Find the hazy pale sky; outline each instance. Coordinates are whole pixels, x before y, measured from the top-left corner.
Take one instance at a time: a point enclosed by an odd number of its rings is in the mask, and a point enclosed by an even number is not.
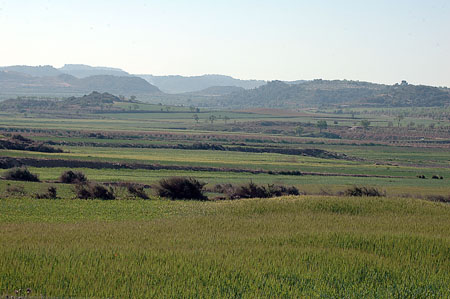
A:
[[[0,0],[0,65],[51,65],[59,67],[67,63],[78,63],[100,66],[118,67],[132,73],[164,75],[169,74],[193,75],[210,74],[224,74],[245,79],[288,80],[321,78],[359,80],[391,84],[405,79],[411,83],[450,87],[450,0],[434,0],[320,1],[285,0],[269,1],[233,1],[172,0],[160,1],[128,0],[69,1],[65,0]]]

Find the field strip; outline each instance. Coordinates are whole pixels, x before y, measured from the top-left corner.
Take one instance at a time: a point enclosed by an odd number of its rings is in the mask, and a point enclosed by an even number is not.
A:
[[[66,160],[62,159],[47,159],[25,158],[20,158],[4,157],[0,159],[0,168],[8,168],[26,166],[41,168],[43,167],[48,168],[58,167],[77,168],[106,169],[135,169],[158,170],[179,170],[198,171],[221,172],[247,173],[258,174],[289,175],[332,176],[359,177],[390,178],[409,178],[402,176],[373,175],[367,174],[353,174],[331,173],[308,172],[294,171],[279,171],[257,170],[234,168],[205,167],[199,166],[188,166],[166,165],[154,164],[132,163],[109,162],[101,161]]]

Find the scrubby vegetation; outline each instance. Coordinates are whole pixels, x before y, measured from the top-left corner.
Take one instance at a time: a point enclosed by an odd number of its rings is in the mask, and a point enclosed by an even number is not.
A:
[[[131,183],[127,183],[125,186],[130,194],[138,198],[145,199],[149,199],[149,197],[145,191],[144,188],[144,186],[137,184]]]
[[[385,193],[381,191],[374,187],[360,186],[354,186],[354,187],[347,189],[344,193],[345,196],[360,196],[358,197],[365,196],[378,197],[385,196]]]
[[[217,184],[212,188],[212,192],[220,193],[224,194],[226,199],[254,198],[266,198],[283,196],[290,195],[299,195],[300,191],[294,186],[288,186],[273,184],[267,184],[266,186],[257,184],[252,181],[248,183],[238,185],[228,184]]]
[[[22,196],[26,194],[26,192],[23,186],[20,186],[10,185],[6,188],[5,192],[8,197],[8,195],[17,196]]]
[[[26,181],[37,182],[40,180],[39,179],[38,175],[32,173],[25,167],[16,167],[7,171],[4,176],[6,180]]]
[[[203,187],[207,184],[197,180],[193,178],[177,177],[171,177],[173,178],[162,179],[155,187],[159,196],[168,198],[173,199],[196,200],[207,200],[207,197],[203,193]]]
[[[47,192],[43,193],[39,193],[35,194],[35,197],[38,199],[56,199],[57,197],[57,191],[56,187],[52,186],[50,186],[49,188],[48,186]]]
[[[228,197],[232,199],[245,198],[265,198],[281,196],[290,195],[299,195],[299,191],[295,186],[286,187],[281,185],[269,184],[266,186],[262,186],[258,185],[251,181],[251,182],[230,188],[226,190]]]
[[[78,171],[75,171],[69,170],[62,173],[59,179],[60,182],[70,184],[76,184],[85,183],[87,182],[87,178],[86,177],[82,172]]]
[[[62,149],[52,147],[45,144],[41,142],[36,142],[19,134],[10,136],[10,138],[0,138],[0,149],[15,150],[31,151],[35,152],[56,153],[63,153]]]
[[[114,193],[114,189],[110,187],[111,188],[108,188],[103,185],[96,183],[87,183],[85,184],[77,184],[75,188],[77,197],[81,199],[93,199],[112,200],[116,198]]]

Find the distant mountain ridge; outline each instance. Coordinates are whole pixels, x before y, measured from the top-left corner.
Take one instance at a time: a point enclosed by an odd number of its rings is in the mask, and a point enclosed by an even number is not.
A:
[[[214,86],[231,86],[240,87],[246,89],[250,89],[258,87],[266,83],[266,81],[260,80],[246,80],[236,79],[232,77],[223,75],[207,75],[186,77],[177,75],[167,76],[161,76],[147,75],[136,75],[146,80],[161,89],[161,91],[169,93],[183,93],[199,91]]]
[[[14,65],[16,66],[10,66],[0,67],[0,71],[11,72],[21,73],[27,75],[37,77],[50,77],[57,76],[61,74],[62,74],[59,70],[50,65],[38,66]]]
[[[88,65],[78,64],[67,64],[60,68],[56,68],[50,65],[34,66],[18,65],[12,66],[0,67],[0,71],[9,71],[21,73],[32,76],[37,77],[53,77],[65,74],[71,75],[78,78],[83,78],[96,75],[102,75],[125,76],[131,76],[130,74],[122,70],[117,68],[103,67],[93,67]]]
[[[78,78],[82,78],[99,75],[103,75],[120,76],[120,77],[127,76],[132,76],[127,72],[119,68],[103,67],[93,67],[88,65],[78,64],[67,64],[57,70],[61,71],[60,72],[68,74]]]
[[[208,88],[219,86],[228,87],[237,87],[246,89],[250,89],[258,87],[266,83],[266,81],[260,80],[246,80],[236,79],[232,77],[223,75],[207,75],[187,77],[176,75],[169,76],[141,75],[133,75],[119,68],[103,67],[97,67],[81,64],[65,64],[62,68],[56,68],[50,65],[36,66],[31,66],[21,65],[0,67],[0,71],[13,72],[35,77],[55,77],[63,75],[70,75],[79,79],[89,78],[88,77],[105,75],[121,77],[139,77],[145,80],[151,84],[159,88],[163,92],[176,94],[181,93],[196,92],[204,90]]]
[[[47,65],[34,67],[22,65],[16,66],[0,67],[0,95],[4,98],[16,95],[75,95],[86,94],[95,91],[127,96],[138,95],[147,101],[158,103],[194,104],[201,106],[233,108],[243,108],[254,107],[291,109],[289,108],[320,106],[337,107],[354,106],[377,107],[445,107],[450,105],[450,89],[446,88],[418,85],[411,85],[404,81],[400,84],[388,85],[357,81],[340,80],[284,81],[241,80],[222,75],[208,75],[188,77],[177,76],[132,75],[120,69],[104,67],[95,67],[79,65],[67,65],[58,69]]]
[[[230,94],[234,92],[239,92],[245,90],[245,89],[241,87],[231,86],[212,86],[205,89],[199,91],[187,92],[189,93],[184,93],[184,95],[205,96],[218,96]]]
[[[101,92],[106,92],[125,95],[148,94],[160,93],[159,89],[141,78],[132,76],[125,76],[99,75],[82,78],[77,78],[71,75],[65,74],[60,74],[56,76],[32,76],[28,74],[20,73],[12,71],[0,71],[0,92],[13,93],[62,94],[74,94],[89,93],[95,90]]]

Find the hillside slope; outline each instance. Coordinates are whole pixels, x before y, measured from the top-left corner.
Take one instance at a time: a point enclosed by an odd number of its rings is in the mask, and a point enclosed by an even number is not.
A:
[[[258,88],[250,90],[245,90],[222,96],[210,104],[225,107],[267,107],[286,108],[310,106],[343,106],[347,105],[358,106],[397,107],[414,106],[420,107],[433,106],[445,106],[450,105],[450,90],[446,88],[441,88],[419,85],[411,85],[404,82],[402,84],[390,85],[377,84],[365,82],[340,80],[331,81],[321,80],[316,80],[297,84],[289,84],[279,81],[272,81]]]
[[[0,91],[7,93],[53,94],[58,93],[76,94],[87,93],[95,90],[101,92],[106,92],[125,95],[140,94],[150,94],[160,92],[158,88],[152,85],[143,79],[138,77],[128,76],[97,75],[79,79],[73,76],[65,74],[61,74],[57,76],[52,76],[38,77],[16,72],[6,71],[0,71]]]

